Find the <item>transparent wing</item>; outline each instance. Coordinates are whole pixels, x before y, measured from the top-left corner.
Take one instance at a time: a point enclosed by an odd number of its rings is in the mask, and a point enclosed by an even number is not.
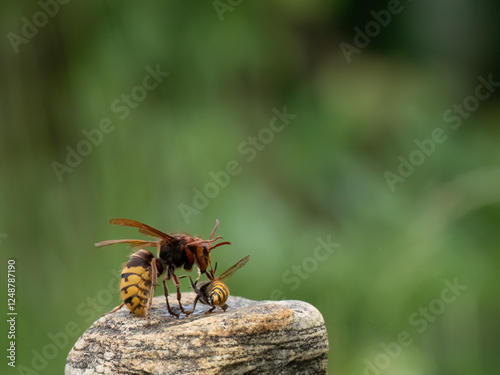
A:
[[[136,240],[130,239],[124,239],[122,240],[109,240],[100,242],[93,244],[97,247],[102,247],[109,246],[114,244],[118,244],[125,243],[130,244],[134,247],[157,247],[159,242],[151,241]]]
[[[247,263],[249,259],[249,255],[242,259],[234,265],[221,274],[220,276],[215,278],[215,280],[222,280],[230,276],[236,272],[236,271],[242,267]]]

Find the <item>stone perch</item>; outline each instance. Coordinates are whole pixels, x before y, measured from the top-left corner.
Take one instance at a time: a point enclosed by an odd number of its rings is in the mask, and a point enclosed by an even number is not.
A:
[[[328,343],[326,329],[321,313],[310,304],[300,301],[254,301],[239,297],[230,296],[227,302],[229,306],[225,312],[218,310],[206,315],[209,306],[197,305],[196,312],[188,317],[173,318],[166,312],[165,299],[162,295],[153,299],[151,326],[146,326],[146,319],[129,313],[128,309],[124,308],[112,314],[101,317],[80,337],[68,354],[65,375],[118,374],[253,374],[327,374]],[[184,308],[191,309],[195,296],[193,292],[182,294]],[[178,305],[171,303],[172,307],[178,311]]]

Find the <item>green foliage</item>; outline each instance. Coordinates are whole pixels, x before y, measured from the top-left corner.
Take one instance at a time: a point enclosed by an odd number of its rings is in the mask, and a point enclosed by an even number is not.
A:
[[[357,2],[270,2],[261,4],[235,1],[223,14],[210,2],[195,5],[178,2],[137,3],[73,2],[61,5],[32,38],[14,47],[8,36],[2,45],[1,136],[0,232],[2,265],[6,270],[8,257],[17,259],[17,363],[43,373],[61,373],[67,354],[77,338],[94,320],[120,303],[117,276],[130,251],[123,247],[96,249],[92,243],[106,239],[144,238],[132,228],[112,227],[108,219],[123,217],[141,221],[166,232],[185,232],[208,237],[217,218],[221,223],[218,233],[234,245],[214,250],[213,257],[222,271],[249,253],[251,261],[228,281],[232,294],[255,299],[304,299],[323,312],[330,339],[329,373],[370,373],[367,363],[375,364],[385,374],[456,374],[491,373],[497,368],[498,266],[500,179],[498,143],[500,114],[496,85],[484,88],[484,80],[500,81],[496,22],[477,4],[401,2],[403,7],[365,47],[355,46],[356,27],[362,29],[387,7],[387,2],[373,2],[361,8]],[[39,3],[1,4],[3,35],[23,33],[23,17],[32,22],[41,8]],[[456,280],[467,287],[452,301],[446,286]],[[404,331],[412,341],[398,352],[393,344]],[[347,43],[359,50],[346,58],[340,43]],[[337,245],[329,252],[320,246],[328,238]]]

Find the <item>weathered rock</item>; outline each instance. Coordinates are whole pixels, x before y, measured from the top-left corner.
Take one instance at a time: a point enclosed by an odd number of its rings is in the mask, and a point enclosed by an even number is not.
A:
[[[100,318],[80,337],[68,355],[65,375],[118,374],[307,374],[326,374],[328,347],[327,334],[323,318],[319,311],[309,304],[301,301],[255,301],[231,296],[228,301],[229,308],[224,312],[217,310],[210,314],[203,314],[210,307],[198,304],[195,313],[187,317],[173,318],[167,314],[164,297],[156,297],[153,301],[151,326],[146,325],[146,319],[130,314],[125,307],[115,313]],[[188,309],[192,308],[194,293],[183,293],[183,305]],[[171,301],[172,307],[178,309],[178,305]]]

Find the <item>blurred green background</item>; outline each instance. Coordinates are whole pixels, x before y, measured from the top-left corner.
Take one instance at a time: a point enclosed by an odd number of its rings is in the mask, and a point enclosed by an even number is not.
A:
[[[5,275],[9,258],[16,260],[16,369],[11,369],[4,355],[1,373],[62,374],[67,354],[78,337],[98,317],[120,303],[116,276],[130,251],[124,246],[98,250],[92,243],[106,239],[145,238],[134,229],[110,226],[109,219],[122,217],[142,221],[165,232],[185,232],[208,237],[216,219],[221,221],[218,233],[233,244],[217,249],[213,256],[222,271],[249,253],[252,260],[229,281],[232,294],[254,299],[300,299],[315,305],[323,314],[330,338],[328,374],[487,374],[499,369],[498,349],[500,206],[499,87],[500,77],[500,34],[497,19],[500,6],[495,1],[353,1],[199,2],[70,2],[64,4],[45,1],[1,3],[1,178],[0,252]],[[337,244],[331,254],[318,250],[320,238]],[[9,344],[6,321],[0,335],[4,354]],[[289,118],[285,123],[272,119],[286,108]],[[4,276],[3,301],[7,312],[7,282]],[[155,82],[150,70],[163,72]],[[403,333],[405,346],[395,344]]]

